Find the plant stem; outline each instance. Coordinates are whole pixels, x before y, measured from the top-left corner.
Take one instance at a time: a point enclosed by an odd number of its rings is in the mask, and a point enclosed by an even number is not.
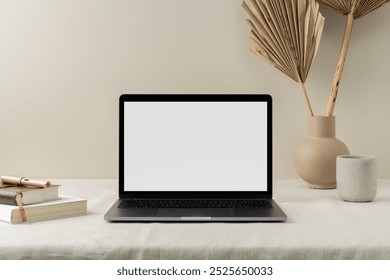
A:
[[[304,84],[301,80],[299,83],[303,94],[306,102],[306,106],[307,106],[309,112],[309,116],[313,116],[314,115],[312,109],[309,98],[308,99],[308,95]]]
[[[329,96],[325,116],[332,116],[333,114],[336,101],[340,82],[344,68],[345,63],[349,47],[353,26],[354,20],[354,16],[355,4],[347,16],[347,21],[344,34],[342,45],[339,56],[338,62],[334,76],[331,90]]]

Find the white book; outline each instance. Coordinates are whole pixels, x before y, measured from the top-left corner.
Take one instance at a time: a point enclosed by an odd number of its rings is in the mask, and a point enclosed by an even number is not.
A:
[[[82,198],[71,197],[65,196],[60,195],[59,200],[28,205],[25,205],[24,207],[27,219],[27,222],[33,222],[54,219],[70,217],[75,216],[85,215],[87,212],[87,200]],[[20,212],[18,206],[10,205],[0,204],[0,221],[16,224],[22,223]]]

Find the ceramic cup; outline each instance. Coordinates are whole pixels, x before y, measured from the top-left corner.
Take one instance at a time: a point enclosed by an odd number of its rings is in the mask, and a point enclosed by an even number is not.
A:
[[[375,156],[362,156],[344,155],[342,156],[338,156],[336,162],[336,177],[338,194],[343,200],[353,202],[367,202],[371,201],[375,198],[377,190],[377,161]]]

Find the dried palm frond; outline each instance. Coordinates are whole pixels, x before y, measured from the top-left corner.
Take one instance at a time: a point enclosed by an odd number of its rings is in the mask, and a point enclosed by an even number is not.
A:
[[[300,84],[310,116],[314,114],[304,85],[314,58],[318,49],[321,36],[324,24],[324,18],[319,11],[319,4],[313,0],[244,0],[242,6],[251,18],[247,20],[251,29],[250,39],[252,44],[251,50],[256,54],[270,63],[282,72]]]
[[[316,0],[321,4],[332,9],[337,12],[347,15],[353,10],[353,15],[355,19],[357,19],[364,16],[382,6],[390,1],[390,0]]]
[[[334,76],[332,85],[325,114],[329,116],[333,115],[335,103],[337,98],[338,90],[343,71],[348,50],[352,32],[354,20],[364,16],[380,7],[385,4],[390,2],[390,0],[316,0],[321,4],[333,10],[348,16],[347,19],[344,35],[342,46],[341,48],[338,62]]]

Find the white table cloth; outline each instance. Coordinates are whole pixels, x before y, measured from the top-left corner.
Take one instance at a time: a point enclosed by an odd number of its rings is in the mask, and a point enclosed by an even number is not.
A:
[[[117,180],[51,180],[62,185],[60,192],[67,195],[83,197],[88,199],[88,215],[84,216],[26,224],[14,225],[0,222],[0,259],[390,259],[390,180],[379,180],[377,197],[372,203],[351,203],[340,201],[336,190],[310,190],[302,180],[276,180],[274,184],[274,198],[289,217],[285,223],[111,223],[104,221],[103,216],[117,198]]]

